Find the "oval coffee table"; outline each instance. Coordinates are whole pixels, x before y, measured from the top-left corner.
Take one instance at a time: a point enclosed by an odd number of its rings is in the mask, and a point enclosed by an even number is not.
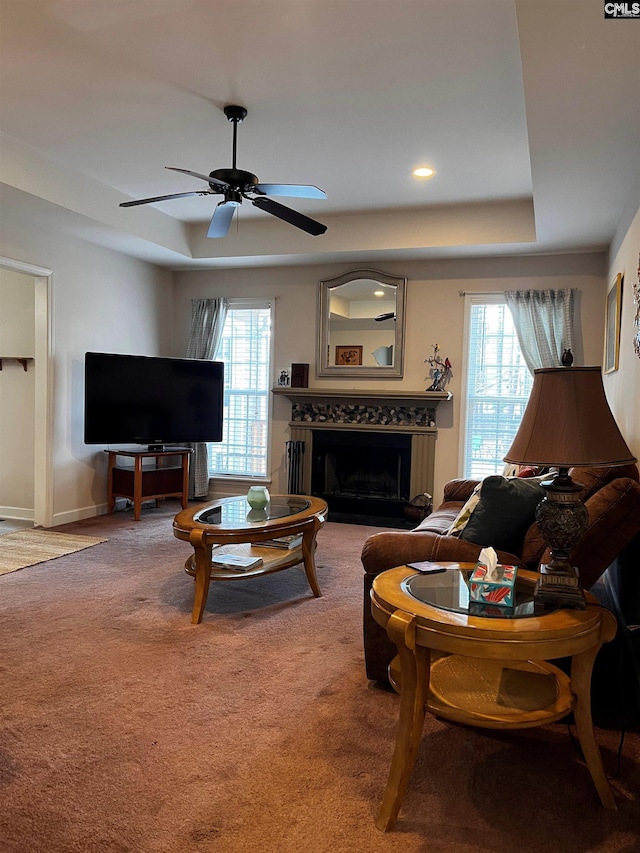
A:
[[[201,623],[206,603],[211,579],[222,581],[235,580],[272,573],[303,563],[308,582],[315,597],[321,597],[314,559],[316,534],[325,522],[328,510],[326,502],[315,497],[300,495],[272,495],[265,510],[252,510],[244,496],[224,498],[184,510],[176,515],[173,524],[174,537],[192,544],[194,552],[185,562],[185,571],[195,577],[195,594],[191,623]],[[211,559],[215,547],[215,555],[230,554],[262,557],[261,566],[242,571],[212,567]],[[303,537],[301,543],[291,550],[259,546],[262,541],[299,534]]]
[[[502,729],[534,727],[563,718],[573,710],[581,750],[603,806],[617,808],[604,769],[592,726],[590,688],[593,664],[600,646],[616,636],[616,618],[587,593],[585,610],[563,609],[550,610],[539,606],[532,597],[538,574],[518,569],[515,608],[506,610],[469,601],[468,577],[475,564],[441,562],[446,571],[425,576],[404,565],[384,572],[375,577],[371,593],[372,614],[398,648],[398,657],[390,665],[390,677],[400,694],[400,717],[394,756],[376,826],[384,832],[394,827],[414,764],[422,734],[426,709],[438,717],[473,726]],[[548,661],[565,657],[571,658],[570,677]]]

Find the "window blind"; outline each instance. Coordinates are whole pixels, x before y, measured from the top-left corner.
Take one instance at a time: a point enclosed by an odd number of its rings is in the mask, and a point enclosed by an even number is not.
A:
[[[254,477],[266,477],[269,433],[268,428],[269,379],[270,374],[271,311],[269,307],[239,307],[232,304],[228,310],[217,358],[225,363],[224,418],[222,442],[209,444],[210,473]]]
[[[504,468],[503,458],[510,446],[519,426],[532,386],[532,378],[523,359],[509,310],[504,303],[476,303],[470,305],[468,345],[467,408],[464,453],[464,477],[480,479],[488,475],[502,472]]]

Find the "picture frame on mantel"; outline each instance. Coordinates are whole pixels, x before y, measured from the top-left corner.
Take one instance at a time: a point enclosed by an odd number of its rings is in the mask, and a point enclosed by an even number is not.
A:
[[[338,345],[335,349],[335,364],[339,366],[357,366],[362,365],[363,351],[363,345],[357,345],[349,346],[345,345]]]
[[[605,312],[605,333],[604,364],[603,373],[608,374],[618,370],[619,363],[620,327],[623,277],[619,272],[607,290]]]

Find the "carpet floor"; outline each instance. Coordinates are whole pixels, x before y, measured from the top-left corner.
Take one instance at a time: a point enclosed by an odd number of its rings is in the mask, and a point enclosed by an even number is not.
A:
[[[171,501],[144,511],[140,523],[124,512],[63,526],[59,531],[107,538],[107,543],[0,577],[0,852],[5,853],[294,853],[479,853],[587,853],[631,853],[640,850],[640,734],[627,732],[618,761],[619,731],[598,729],[597,736],[619,807],[617,813],[603,809],[566,723],[510,733],[472,729],[427,717],[417,762],[396,830],[384,835],[373,826],[391,762],[399,710],[399,697],[370,684],[365,678],[361,635],[362,591],[361,547],[374,528],[328,522],[318,536],[317,566],[323,598],[314,599],[300,567],[262,578],[212,584],[203,623],[190,624],[194,582],[182,570],[190,548],[172,536],[171,521],[179,506]]]

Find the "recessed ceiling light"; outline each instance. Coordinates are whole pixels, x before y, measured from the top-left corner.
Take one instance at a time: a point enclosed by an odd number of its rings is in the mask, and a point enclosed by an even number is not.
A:
[[[383,291],[377,290],[379,291],[375,291],[374,294],[375,296],[380,297],[384,296],[384,291]]]
[[[428,167],[419,167],[413,170],[413,176],[420,178],[428,178],[434,176],[435,172],[432,168]]]

